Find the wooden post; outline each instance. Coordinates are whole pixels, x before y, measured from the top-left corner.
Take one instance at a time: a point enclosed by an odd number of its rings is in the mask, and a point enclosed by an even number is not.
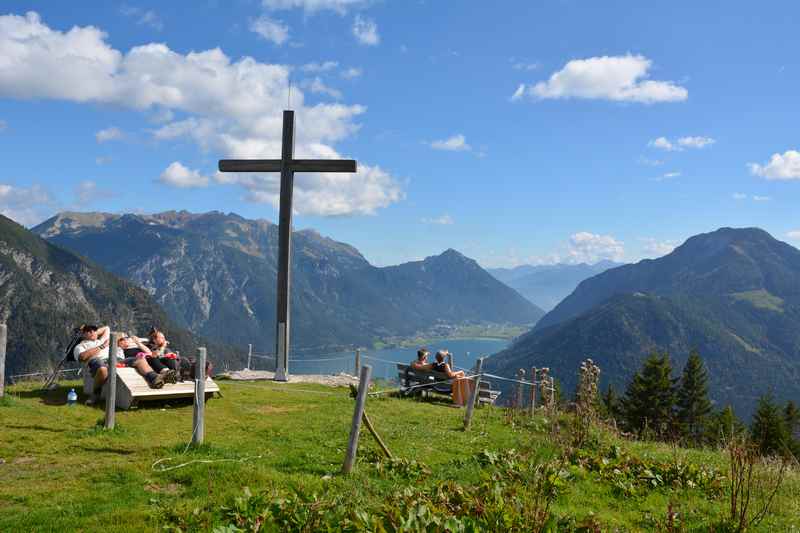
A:
[[[0,399],[4,396],[5,365],[6,352],[7,342],[7,324],[0,324]]]
[[[532,366],[530,377],[531,384],[530,403],[530,410],[531,416],[535,415],[536,401],[537,386],[536,382],[537,376],[537,368]]]
[[[204,437],[204,416],[206,376],[205,372],[206,362],[206,348],[201,346],[198,350],[198,357],[196,362],[195,375],[195,392],[194,405],[193,428],[192,445],[203,445]]]
[[[356,349],[355,354],[355,361],[354,374],[352,375],[358,375],[359,371],[361,367],[361,360],[360,349]]]
[[[250,370],[251,368],[252,352],[252,344],[249,344],[247,366],[247,370]]]
[[[524,409],[524,385],[521,383],[517,383],[516,394],[516,408],[521,410]],[[516,377],[519,382],[523,381],[525,376],[525,369],[519,369]]]
[[[118,332],[111,332],[109,340],[107,365],[108,373],[106,384],[106,396],[105,429],[114,429],[115,425],[116,397],[117,367],[117,353],[119,334]]]
[[[476,367],[476,375],[474,385],[471,396],[468,402],[464,422],[464,430],[468,431],[470,427],[474,409],[479,397],[479,393],[482,369],[483,359],[482,357],[477,360]]]
[[[355,409],[353,415],[347,452],[343,466],[342,472],[347,475],[352,471],[356,458],[360,428],[363,417],[372,369],[371,365],[366,365],[361,368],[358,393],[356,399]]]

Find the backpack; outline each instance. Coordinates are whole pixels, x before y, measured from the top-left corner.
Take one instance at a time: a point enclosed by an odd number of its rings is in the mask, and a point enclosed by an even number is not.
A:
[[[180,366],[179,373],[182,381],[189,381],[195,379],[196,371],[196,358],[180,358]],[[206,361],[206,377],[212,377],[213,364],[209,361]]]
[[[74,350],[77,345],[83,340],[82,328],[74,328],[71,339],[68,344],[64,352],[63,360],[67,362],[77,362],[77,359],[74,354]]]

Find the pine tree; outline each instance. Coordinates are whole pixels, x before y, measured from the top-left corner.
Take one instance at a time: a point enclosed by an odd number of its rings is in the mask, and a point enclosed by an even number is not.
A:
[[[613,385],[609,383],[605,391],[601,397],[601,403],[604,415],[611,419],[618,419],[620,412],[620,400]]]
[[[746,431],[746,427],[742,422],[735,414],[732,407],[729,405],[710,416],[706,429],[706,440],[711,443],[717,445],[724,446],[735,436],[740,435]]]
[[[753,421],[751,427],[751,437],[763,455],[775,455],[785,453],[789,444],[785,419],[778,406],[774,401],[773,397],[771,393],[759,397],[757,412],[753,416]]]
[[[712,411],[712,406],[708,396],[708,375],[698,351],[693,350],[690,354],[682,374],[677,392],[677,419],[682,433],[691,443],[699,444],[705,432],[705,426]]]
[[[784,418],[788,434],[792,438],[800,438],[800,410],[793,401],[789,400],[784,409]]]
[[[662,438],[670,430],[674,422],[675,390],[671,364],[667,353],[660,354],[656,352],[646,359],[640,372],[635,374],[626,391],[625,397],[622,401],[622,410],[625,424],[628,430],[637,432],[641,437],[646,428]]]

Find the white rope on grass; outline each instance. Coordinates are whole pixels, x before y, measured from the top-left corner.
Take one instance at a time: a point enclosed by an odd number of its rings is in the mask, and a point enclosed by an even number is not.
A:
[[[166,467],[156,468],[158,464],[175,459],[172,457],[164,458],[156,461],[152,464],[151,469],[157,472],[165,472],[185,467],[194,464],[207,464],[227,462],[234,462],[243,463],[247,461],[264,458],[264,455],[259,455],[257,456],[250,456],[238,459],[222,459],[208,460],[196,459],[178,465]]]

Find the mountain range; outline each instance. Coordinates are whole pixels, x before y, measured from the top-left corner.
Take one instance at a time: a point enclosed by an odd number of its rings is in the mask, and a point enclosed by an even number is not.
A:
[[[51,242],[74,251],[148,291],[178,325],[211,339],[239,346],[249,344],[272,351],[274,336],[278,227],[270,222],[215,212],[196,214],[180,211],[149,215],[94,213],[61,213],[32,229]],[[482,269],[476,262],[451,249],[423,260],[387,267],[373,267],[354,247],[319,235],[313,229],[293,232],[292,296],[293,344],[297,349],[318,349],[371,344],[384,338],[409,336],[437,325],[497,323],[532,325],[545,313]]]
[[[50,244],[8,218],[0,215],[0,322],[6,322],[8,329],[6,376],[46,369],[59,360],[74,328],[83,323],[110,323],[114,329],[146,334],[151,325],[157,324],[163,329],[173,345],[185,354],[193,355],[201,339],[174,324],[147,292],[60,247]],[[224,348],[209,344],[209,352],[215,360],[230,360],[235,356]]]
[[[513,288],[530,301],[539,307],[547,311],[551,310],[566,297],[573,292],[580,282],[607,270],[622,265],[612,261],[604,260],[594,264],[585,264],[523,265],[512,268],[495,268],[486,270],[499,280]]]
[[[778,399],[800,400],[800,250],[775,239],[763,230],[723,228],[713,232],[692,237],[667,256],[611,269],[581,282],[575,290],[510,347],[486,361],[491,372],[510,374],[521,368],[549,366],[568,391],[574,388],[581,359],[591,357],[602,368],[604,381],[622,389],[648,354],[656,350],[669,352],[678,373],[691,349],[698,349],[709,371],[711,396],[720,407],[730,403],[743,416],[751,412],[759,395],[772,391]]]

